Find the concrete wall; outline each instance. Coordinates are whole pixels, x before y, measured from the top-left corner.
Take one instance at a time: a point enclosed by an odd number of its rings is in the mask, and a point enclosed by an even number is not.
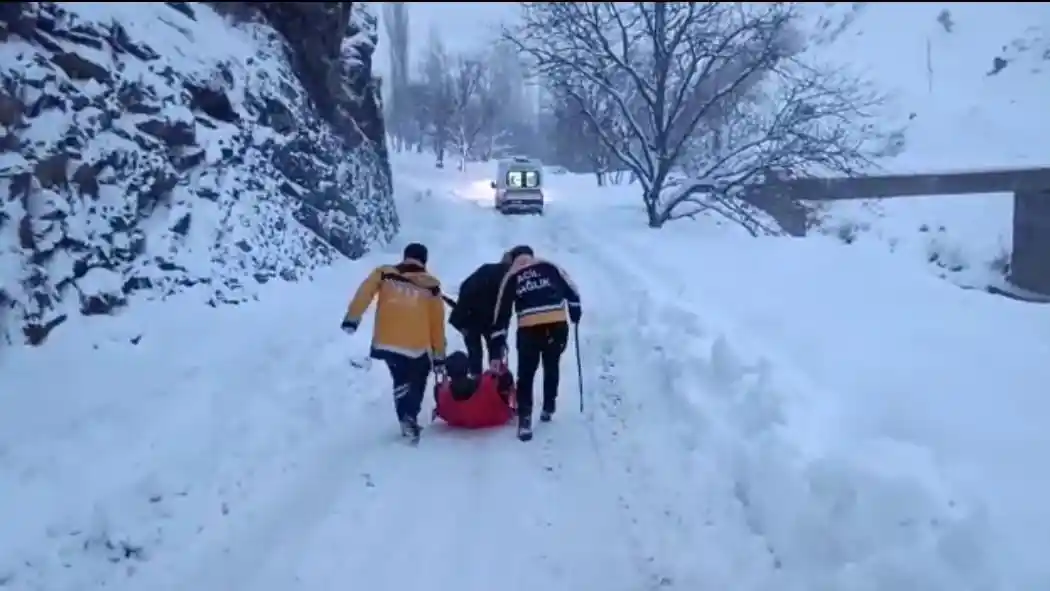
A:
[[[949,199],[952,195],[1005,193],[1014,195],[1013,240],[1010,280],[1016,286],[1038,294],[1050,296],[1050,168],[998,170],[902,175],[877,175],[849,178],[809,178],[784,180],[753,188],[745,192],[744,200],[770,214],[788,235],[805,236],[806,214],[801,202],[891,198],[914,196],[942,196]]]
[[[1018,287],[1041,294],[1050,295],[1050,189],[1039,191],[1027,191],[1017,192],[1014,199],[1013,234],[1010,281]]]

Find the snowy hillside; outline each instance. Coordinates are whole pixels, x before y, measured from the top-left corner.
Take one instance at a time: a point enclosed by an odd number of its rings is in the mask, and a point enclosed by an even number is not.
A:
[[[5,4],[0,17],[0,329],[7,340],[38,343],[72,314],[112,314],[134,297],[159,298],[191,288],[212,306],[253,298],[257,285],[275,279],[295,280],[338,258],[363,256],[373,242],[390,240],[398,224],[390,193],[390,174],[370,68],[376,26],[359,5],[344,15],[342,5],[306,5],[298,14],[281,15],[291,3],[261,3],[263,15],[244,2],[235,22],[204,3],[84,3],[18,2]],[[343,89],[316,80],[327,64],[342,64]],[[267,24],[276,21],[280,34]]]
[[[886,124],[903,131],[900,155],[881,164],[888,172],[922,172],[1050,165],[1050,117],[1046,116],[1050,95],[1050,10],[1045,3],[863,3],[836,3],[822,9],[828,24],[817,50],[828,58],[861,68],[893,96],[892,110],[895,114]],[[1011,239],[1012,197],[1004,195],[913,197],[890,200],[832,203],[821,213],[824,231],[847,240],[875,240],[916,260],[932,262],[936,272],[964,285],[986,286],[1001,281]]]

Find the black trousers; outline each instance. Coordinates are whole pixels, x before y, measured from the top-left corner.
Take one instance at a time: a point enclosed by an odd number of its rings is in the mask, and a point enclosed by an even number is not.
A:
[[[429,356],[425,355],[415,358],[394,354],[387,354],[382,357],[386,363],[392,379],[395,408],[399,421],[408,419],[417,420],[420,410],[431,368],[431,362]]]
[[[550,324],[524,327],[519,327],[516,334],[518,359],[518,370],[517,397],[518,413],[520,417],[531,417],[533,410],[533,386],[537,371],[542,365],[543,371],[543,410],[554,412],[560,379],[560,359],[567,346],[569,337],[569,327],[567,323]]]
[[[484,369],[483,360],[484,351],[483,350],[483,337],[481,331],[463,331],[462,333],[467,352],[469,366],[469,370],[472,375],[480,375]],[[489,352],[490,362],[491,360],[491,349],[486,343],[485,347]]]

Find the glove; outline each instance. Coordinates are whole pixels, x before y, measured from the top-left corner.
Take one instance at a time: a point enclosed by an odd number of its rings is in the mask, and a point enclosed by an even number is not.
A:
[[[340,327],[343,331],[349,335],[353,335],[356,331],[358,327],[358,323],[348,319],[344,319]]]
[[[580,322],[582,315],[582,307],[578,305],[574,306],[569,306],[569,314],[570,320],[572,324],[577,324]]]

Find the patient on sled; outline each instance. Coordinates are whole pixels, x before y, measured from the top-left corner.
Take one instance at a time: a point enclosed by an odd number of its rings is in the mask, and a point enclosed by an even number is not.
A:
[[[468,357],[463,351],[457,351],[447,357],[445,366],[446,374],[445,380],[435,386],[435,396],[436,406],[432,418],[442,418],[449,426],[471,429],[499,426],[507,423],[512,418],[515,398],[514,376],[505,368],[498,372],[489,370],[477,375],[470,375]]]

